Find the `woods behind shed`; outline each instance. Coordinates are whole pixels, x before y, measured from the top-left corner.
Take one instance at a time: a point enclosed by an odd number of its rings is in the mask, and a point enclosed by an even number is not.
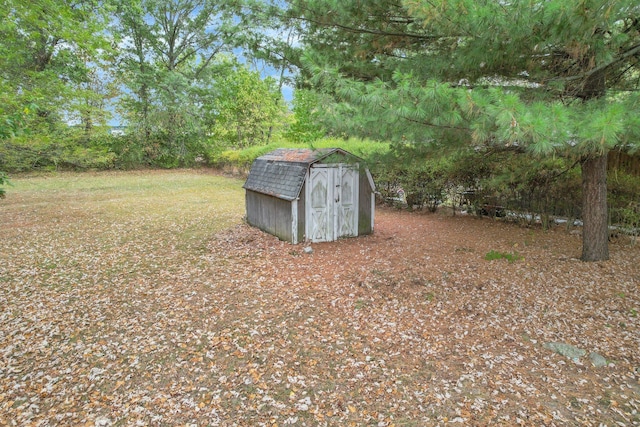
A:
[[[248,223],[293,244],[304,241],[319,242],[332,241],[342,237],[353,237],[372,233],[374,227],[375,187],[371,176],[360,158],[339,148],[313,150],[309,149],[279,149],[255,159],[244,187],[246,191],[246,210]]]

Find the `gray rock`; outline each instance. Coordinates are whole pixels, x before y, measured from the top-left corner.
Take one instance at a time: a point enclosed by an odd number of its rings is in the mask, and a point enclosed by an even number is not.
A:
[[[595,367],[603,367],[608,365],[607,361],[604,357],[599,354],[595,352],[590,352],[589,357],[592,363]]]
[[[313,253],[313,249],[309,246],[307,248],[306,246],[303,250],[305,254],[311,254]]]
[[[546,343],[543,345],[545,349],[546,348],[566,357],[571,359],[576,362],[580,359],[579,358],[585,355],[587,351],[565,343],[555,343]]]

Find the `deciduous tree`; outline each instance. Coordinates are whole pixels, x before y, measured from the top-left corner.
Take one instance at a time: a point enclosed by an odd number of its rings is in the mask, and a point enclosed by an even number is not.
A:
[[[89,70],[84,58],[91,57],[95,61],[109,47],[101,33],[105,23],[105,8],[100,7],[100,2],[86,0],[74,1],[35,0],[27,2],[14,0],[4,0],[0,5],[0,14],[4,17],[0,23],[0,54],[4,60],[0,64],[0,84],[4,101],[0,114],[11,117],[29,105],[37,104],[37,114],[30,115],[28,126],[33,130],[49,131],[74,109],[75,100],[83,97],[80,85],[88,80]]]
[[[239,64],[235,64],[217,80],[214,90],[215,95],[212,105],[204,107],[209,111],[208,116],[214,138],[224,141],[231,146],[241,148],[249,146],[267,143],[271,135],[273,128],[284,121],[285,106],[274,79],[261,79],[259,73]]]
[[[129,90],[122,98],[121,109],[143,145],[146,153],[153,158],[162,158],[164,166],[184,163],[194,138],[203,140],[203,123],[197,111],[203,106],[197,104],[202,88],[210,86],[212,76],[210,70],[216,55],[232,48],[231,40],[236,28],[231,18],[232,10],[230,5],[222,1],[206,0],[148,0],[118,1],[113,31],[122,47],[118,68],[121,81]]]

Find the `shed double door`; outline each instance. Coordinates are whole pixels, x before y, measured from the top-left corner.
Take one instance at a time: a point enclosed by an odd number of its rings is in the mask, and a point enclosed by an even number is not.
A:
[[[306,235],[309,240],[313,242],[333,241],[341,237],[358,236],[358,189],[359,177],[357,165],[339,165],[315,165],[310,168],[309,177],[307,188]]]

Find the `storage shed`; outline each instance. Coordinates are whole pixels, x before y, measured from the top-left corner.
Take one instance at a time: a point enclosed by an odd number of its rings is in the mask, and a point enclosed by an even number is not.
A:
[[[375,188],[370,172],[362,165],[362,159],[339,148],[313,150],[309,149],[279,149],[255,159],[244,187],[246,191],[246,216],[248,223],[293,244],[304,241],[319,242],[333,241],[339,238],[371,234],[374,228]]]

